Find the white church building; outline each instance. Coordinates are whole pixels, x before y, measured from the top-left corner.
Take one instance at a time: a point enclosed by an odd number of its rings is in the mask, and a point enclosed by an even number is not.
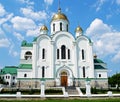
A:
[[[106,64],[101,60],[96,57],[98,56],[94,56],[93,51],[93,44],[91,41],[87,36],[83,34],[83,30],[80,26],[76,27],[75,32],[74,34],[70,33],[69,30],[69,21],[66,15],[62,13],[60,8],[59,8],[57,13],[52,17],[50,24],[50,34],[48,34],[48,29],[44,24],[40,29],[39,36],[35,38],[34,38],[32,43],[28,43],[24,40],[21,45],[20,64],[18,68],[17,69],[17,83],[18,87],[40,87],[40,84],[44,79],[46,87],[49,86],[74,86],[85,87],[86,78],[87,79],[89,79],[92,87],[100,87],[107,88],[108,86],[108,80]]]

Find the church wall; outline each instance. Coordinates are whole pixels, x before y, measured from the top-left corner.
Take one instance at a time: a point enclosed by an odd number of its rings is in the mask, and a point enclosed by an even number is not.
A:
[[[50,45],[51,47],[49,39],[46,37],[45,38],[43,34],[43,39],[41,35],[41,39],[38,40],[36,50],[36,65],[35,69],[34,69],[36,74],[36,78],[42,78],[42,68],[44,65],[45,69],[45,78],[47,78],[53,76],[52,73],[53,75],[51,67],[51,56],[52,58],[51,54],[51,50]],[[44,58],[45,56],[44,60],[42,57],[43,49],[45,49],[45,55]]]
[[[78,58],[78,65],[80,74],[79,77],[82,78],[83,78],[83,67],[85,67],[85,77],[88,78],[86,77],[93,78],[94,78],[94,73],[93,60],[90,59],[93,59],[92,50],[92,46],[90,46],[90,44],[88,40],[84,38],[81,37],[81,39],[79,39],[78,44],[78,49],[77,47],[78,52],[77,53],[79,57]],[[82,50],[84,50],[84,59],[82,59]]]
[[[107,78],[108,77],[107,72],[107,70],[95,70],[95,77],[98,78]]]
[[[17,78],[32,78],[32,70],[26,69],[18,69]],[[28,76],[24,77],[25,73],[27,75]]]

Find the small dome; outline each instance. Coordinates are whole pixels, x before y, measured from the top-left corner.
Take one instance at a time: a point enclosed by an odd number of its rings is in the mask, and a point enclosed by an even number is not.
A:
[[[60,19],[64,20],[67,20],[68,22],[67,16],[60,12],[59,12],[52,17],[52,21],[57,20],[62,20]]]
[[[44,24],[40,29],[40,31],[43,30],[48,30],[48,29]]]
[[[97,59],[97,55],[95,53],[94,55],[94,59]]]
[[[83,32],[82,28],[79,26],[78,26],[75,31],[76,32]]]

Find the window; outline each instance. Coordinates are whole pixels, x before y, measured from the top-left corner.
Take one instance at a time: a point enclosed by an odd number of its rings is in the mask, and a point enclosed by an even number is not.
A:
[[[7,80],[7,75],[6,78]]]
[[[12,84],[13,85],[15,85],[14,81]]]
[[[45,49],[42,49],[42,59],[45,59]]]
[[[84,50],[82,48],[82,60],[86,59],[85,58],[84,54]]]
[[[10,79],[10,76],[8,76],[8,79]]]
[[[101,74],[99,74],[99,79],[101,76]]]
[[[43,65],[42,70],[42,78],[46,77],[45,76],[45,67]]]
[[[62,31],[62,23],[60,23],[60,31]]]
[[[59,59],[59,49],[57,49],[57,59]]]
[[[27,74],[24,74],[24,77],[27,77]]]
[[[29,51],[28,50],[25,54],[25,60],[33,59],[32,58],[32,53]]]
[[[53,24],[53,31],[55,31],[55,24]]]
[[[68,32],[68,23],[66,26]]]
[[[15,78],[15,76],[13,76],[13,81]]]
[[[68,49],[68,59],[70,59],[70,49]]]
[[[83,76],[85,79],[85,67],[83,67]]]
[[[62,45],[61,48],[61,59],[66,59],[66,49],[65,45]]]

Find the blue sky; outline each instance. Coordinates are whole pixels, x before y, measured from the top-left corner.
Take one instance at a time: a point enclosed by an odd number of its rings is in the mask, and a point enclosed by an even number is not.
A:
[[[120,0],[61,0],[60,2],[60,6],[62,10],[63,13],[68,17],[70,24],[69,30],[73,35],[74,37],[75,31],[74,33],[75,29],[79,24],[81,26],[84,31],[84,34],[89,37],[90,37],[93,42],[93,51],[99,56],[97,57],[103,60],[103,61],[107,63],[108,71],[109,75],[116,74],[114,73],[120,72]],[[49,29],[49,35],[50,33],[50,22],[53,15],[57,12],[58,6],[58,0],[0,0],[0,68],[2,68],[7,65],[19,65],[20,55],[20,49],[21,43],[24,39],[28,41],[29,42],[31,42],[35,36],[38,36],[39,30],[41,26],[41,25],[46,24]]]

